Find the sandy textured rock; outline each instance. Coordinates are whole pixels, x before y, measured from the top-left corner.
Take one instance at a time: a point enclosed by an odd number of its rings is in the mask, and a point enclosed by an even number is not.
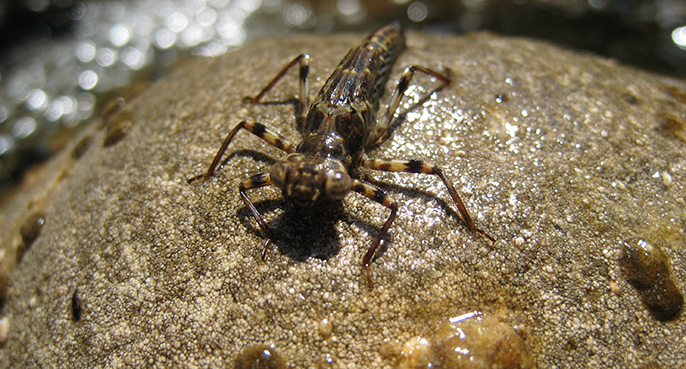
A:
[[[364,171],[360,175],[396,197],[401,207],[384,249],[372,266],[374,289],[367,292],[360,260],[389,212],[379,205],[353,193],[321,217],[297,218],[273,188],[250,191],[250,196],[281,236],[264,263],[258,258],[264,240],[237,192],[239,181],[266,168],[282,154],[246,132],[241,132],[217,175],[203,184],[186,185],[187,178],[205,171],[227,131],[243,118],[257,119],[298,142],[293,105],[250,106],[241,103],[242,97],[256,93],[278,70],[300,52],[310,52],[314,94],[348,48],[359,42],[360,36],[307,37],[261,42],[216,59],[193,61],[173,72],[123,108],[118,119],[131,119],[121,139],[104,148],[105,130],[97,130],[90,149],[59,179],[61,188],[44,204],[45,226],[12,275],[11,293],[2,312],[10,330],[0,356],[2,366],[50,367],[68,362],[80,366],[226,366],[245,348],[272,344],[290,367],[394,367],[400,361],[397,347],[417,336],[432,337],[449,318],[477,310],[515,328],[538,367],[636,367],[650,363],[673,368],[686,364],[686,317],[660,323],[647,310],[619,266],[622,240],[638,236],[660,245],[669,261],[677,288],[686,289],[685,193],[686,173],[686,87],[682,83],[628,68],[605,59],[564,50],[543,43],[481,33],[458,38],[409,35],[409,50],[401,56],[391,77],[395,80],[409,63],[452,70],[456,82],[408,112],[390,140],[371,153],[372,157],[430,160],[439,165],[453,181],[478,225],[499,240],[494,244],[463,226],[441,182],[432,176]],[[290,99],[297,91],[295,72],[270,95],[274,101]],[[20,245],[19,223],[7,229],[4,258]],[[433,82],[420,76],[407,95],[414,97]]]

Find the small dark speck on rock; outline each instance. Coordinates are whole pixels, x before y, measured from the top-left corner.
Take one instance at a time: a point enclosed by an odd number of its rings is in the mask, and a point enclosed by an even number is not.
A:
[[[75,322],[77,322],[81,320],[82,312],[82,302],[81,297],[78,292],[78,288],[77,287],[72,295],[71,300],[71,309],[72,317]]]
[[[92,143],[93,139],[91,136],[87,136],[82,139],[73,149],[71,154],[73,159],[79,159],[85,154]]]

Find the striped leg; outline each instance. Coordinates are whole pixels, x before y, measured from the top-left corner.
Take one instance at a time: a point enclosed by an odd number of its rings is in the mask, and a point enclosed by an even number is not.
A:
[[[290,141],[276,132],[272,131],[262,124],[254,122],[248,122],[244,120],[234,127],[231,132],[227,135],[210,166],[205,174],[195,176],[187,180],[189,184],[199,180],[205,181],[206,180],[213,175],[221,159],[221,158],[236,134],[242,128],[252,133],[269,144],[286,152],[291,153],[295,152],[296,148]]]
[[[470,230],[480,233],[487,238],[494,244],[496,240],[482,230],[476,227],[463,203],[454,187],[450,181],[445,175],[440,168],[433,164],[427,162],[416,160],[391,160],[369,159],[363,159],[360,165],[369,169],[392,172],[403,172],[414,173],[433,174],[438,176],[446,186],[451,197],[457,206],[463,220]]]
[[[352,190],[392,210],[389,217],[386,221],[381,230],[374,239],[371,246],[363,258],[363,264],[366,270],[367,278],[367,285],[370,290],[372,286],[371,277],[369,266],[383,236],[388,230],[395,219],[398,208],[397,202],[381,190],[369,184],[364,183],[358,180],[353,180],[352,186]]]
[[[382,117],[378,121],[375,128],[376,132],[372,136],[372,145],[378,144],[384,139],[393,117],[407,88],[415,73],[417,71],[438,79],[440,83],[439,89],[450,84],[451,81],[449,77],[424,67],[412,65],[407,67],[400,79],[391,97],[388,109]]]
[[[267,225],[261,215],[257,210],[249,199],[246,194],[246,190],[268,186],[272,184],[269,173],[259,173],[244,180],[239,186],[239,192],[245,204],[248,208],[257,222],[263,233],[266,240],[261,255],[262,260],[266,260],[266,254],[271,243],[272,237]]]
[[[244,98],[244,102],[255,104],[259,103],[266,93],[270,91],[284,76],[285,74],[297,64],[299,64],[299,71],[300,93],[299,97],[301,118],[304,119],[307,113],[307,109],[309,105],[308,92],[309,62],[309,54],[302,54],[294,59],[279,72],[257,96]]]

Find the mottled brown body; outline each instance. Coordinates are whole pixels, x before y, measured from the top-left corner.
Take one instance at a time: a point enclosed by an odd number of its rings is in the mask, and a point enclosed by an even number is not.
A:
[[[452,184],[439,168],[432,164],[416,160],[384,160],[367,158],[366,150],[384,139],[395,112],[415,72],[419,71],[440,81],[439,89],[449,84],[450,79],[442,74],[420,66],[411,66],[406,69],[391,97],[388,109],[380,119],[375,118],[381,96],[393,64],[406,45],[399,24],[391,24],[380,29],[366,38],[363,44],[350,50],[326,82],[304,117],[304,139],[297,147],[280,135],[257,122],[241,121],[227,136],[206,173],[192,178],[188,182],[207,179],[213,175],[224,153],[238,131],[244,129],[287,153],[286,157],[273,165],[269,173],[260,173],[245,180],[239,185],[239,193],[267,239],[261,255],[264,259],[272,237],[267,225],[246,194],[247,190],[273,185],[281,189],[284,197],[297,211],[306,212],[320,208],[323,203],[340,200],[352,190],[390,209],[391,213],[362,260],[367,273],[367,285],[371,288],[370,264],[383,235],[388,231],[396,216],[398,203],[380,189],[349,175],[359,166],[382,171],[434,174],[442,180],[468,228],[482,234],[494,242],[493,238],[475,226]],[[297,63],[300,67],[300,110],[303,115],[308,104],[309,55],[301,54],[292,61],[255,97],[243,100],[250,103],[259,103],[264,95]]]
[[[346,149],[347,153],[351,156],[349,165],[357,165],[373,132],[372,127],[376,122],[374,114],[378,107],[379,101],[391,69],[400,52],[404,49],[405,43],[399,28],[395,25],[389,25],[370,35],[362,45],[350,50],[326,82],[309,110],[305,123],[306,140],[298,147],[298,152],[308,151],[312,153],[322,150],[327,151],[326,145],[338,144]]]

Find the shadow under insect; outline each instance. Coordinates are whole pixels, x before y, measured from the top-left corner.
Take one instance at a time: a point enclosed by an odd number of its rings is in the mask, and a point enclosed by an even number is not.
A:
[[[329,203],[310,213],[302,213],[282,199],[266,200],[254,203],[257,210],[269,218],[271,213],[283,208],[283,212],[267,222],[272,238],[271,246],[267,246],[265,257],[267,260],[274,255],[274,248],[280,253],[300,263],[311,257],[326,261],[337,254],[340,249],[340,231],[336,229],[339,222],[344,222],[363,229],[370,237],[379,231],[378,227],[366,221],[352,215],[344,209],[343,203],[339,201]],[[237,211],[240,222],[247,228],[264,238],[261,230],[255,223],[251,213],[246,206]],[[389,241],[387,234],[381,238],[384,242],[376,257],[383,253]],[[362,250],[366,251],[365,245],[369,242],[360,240],[359,245]]]

